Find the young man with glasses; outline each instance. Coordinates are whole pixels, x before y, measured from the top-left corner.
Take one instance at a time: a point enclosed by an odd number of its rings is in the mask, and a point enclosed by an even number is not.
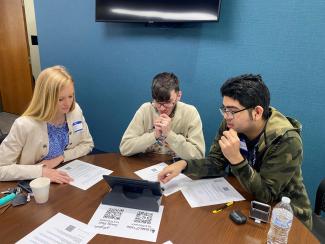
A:
[[[122,155],[129,156],[143,152],[154,152],[162,154],[167,154],[177,158],[178,157],[185,159],[203,158],[205,153],[205,144],[202,129],[202,123],[198,112],[194,106],[186,104],[180,101],[182,94],[179,87],[179,79],[172,73],[165,72],[156,75],[152,82],[152,95],[153,101],[145,103],[140,107],[134,116],[123,136],[120,145],[120,151]]]
[[[290,197],[294,213],[307,227],[311,228],[312,224],[311,217],[312,212],[309,199],[303,181],[301,169],[302,155],[301,125],[297,120],[284,116],[274,108],[269,106],[270,102],[270,94],[260,75],[243,75],[227,80],[220,89],[223,101],[220,111],[224,118],[208,155],[205,159],[195,160],[182,160],[166,167],[159,175],[159,180],[165,183],[182,172],[195,177],[216,177],[222,175],[228,166],[244,188],[254,195],[255,199],[266,203],[279,202],[282,196]]]

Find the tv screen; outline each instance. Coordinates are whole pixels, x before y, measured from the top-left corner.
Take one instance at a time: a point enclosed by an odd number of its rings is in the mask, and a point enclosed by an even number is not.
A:
[[[145,22],[149,23],[160,22],[195,22],[218,21],[219,17],[220,4],[221,0],[96,0],[96,21],[123,22]]]

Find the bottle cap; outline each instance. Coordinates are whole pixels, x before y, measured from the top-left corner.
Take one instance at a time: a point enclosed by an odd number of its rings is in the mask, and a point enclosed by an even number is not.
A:
[[[290,204],[291,201],[290,198],[284,196],[284,198],[283,196],[281,200],[283,203]]]

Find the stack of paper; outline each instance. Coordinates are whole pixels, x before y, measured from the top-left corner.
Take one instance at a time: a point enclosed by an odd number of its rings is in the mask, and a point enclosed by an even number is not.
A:
[[[218,178],[202,180],[198,180],[187,183],[183,186],[181,190],[184,196],[192,208],[197,207],[212,205],[224,203],[232,201],[240,201],[245,200],[242,195],[238,192],[222,177]]]
[[[75,160],[71,162],[58,169],[65,172],[74,180],[69,184],[84,190],[86,190],[97,183],[101,180],[103,179],[103,175],[108,175],[112,173],[113,171],[88,163],[79,160]]]

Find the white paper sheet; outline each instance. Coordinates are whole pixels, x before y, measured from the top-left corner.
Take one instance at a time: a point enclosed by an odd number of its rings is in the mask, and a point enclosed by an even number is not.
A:
[[[34,243],[46,243],[50,244],[55,243],[55,244],[60,243],[79,243],[88,243],[96,234],[95,230],[83,223],[79,221],[65,215],[61,213],[57,213],[57,214],[48,220],[29,234],[17,242],[17,244]]]
[[[159,212],[154,212],[135,209],[126,208],[100,204],[98,208],[91,219],[88,225],[92,227],[100,234],[109,235],[140,240],[155,242],[157,238],[158,233],[163,211],[163,206],[160,205]]]
[[[184,196],[192,208],[211,205],[224,203],[232,201],[240,201],[245,200],[242,195],[238,192],[222,177],[218,178],[202,180],[198,180],[187,183],[183,186],[181,190]]]
[[[192,181],[191,179],[183,174],[180,174],[174,178],[170,181],[168,183],[164,184],[161,183],[161,185],[164,189],[163,195],[168,196],[180,190],[183,184]],[[163,162],[134,172],[136,174],[141,178],[145,180],[152,181],[157,181],[159,172],[160,172],[167,166],[169,166],[165,163]]]
[[[73,178],[73,181],[69,184],[84,190],[86,190],[97,183],[101,180],[103,179],[103,175],[108,175],[112,173],[113,171],[104,168],[88,163],[79,160],[75,160],[59,168],[59,170],[66,172],[70,175],[69,176]]]

